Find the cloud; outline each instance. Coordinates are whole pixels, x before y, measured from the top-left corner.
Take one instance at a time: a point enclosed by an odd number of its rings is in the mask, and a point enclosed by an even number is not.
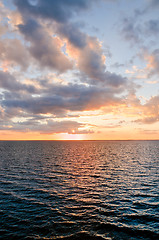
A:
[[[147,34],[148,33],[151,37],[152,35],[157,36],[159,33],[159,20],[157,19],[152,19],[146,22],[145,23],[145,34]]]
[[[141,134],[152,135],[158,135],[159,133],[159,131],[157,130],[141,129],[139,129],[139,133]]]
[[[71,0],[67,1],[62,0],[56,1],[52,1],[48,0],[44,1],[40,0],[34,3],[24,0],[25,1],[14,0],[15,4],[22,15],[24,19],[24,24],[19,25],[19,29],[25,37],[25,39],[31,43],[31,46],[28,48],[30,53],[34,58],[40,62],[41,66],[47,66],[52,67],[60,72],[63,72],[69,69],[71,69],[72,65],[66,55],[61,52],[61,48],[62,46],[60,40],[66,41],[66,52],[70,58],[71,57],[73,62],[76,62],[76,67],[82,72],[88,76],[89,83],[93,84],[104,83],[109,85],[113,87],[119,87],[122,85],[126,85],[126,79],[119,75],[106,71],[105,60],[104,52],[100,43],[97,38],[89,36],[81,31],[79,24],[68,21],[73,15],[77,11],[89,9],[91,4],[96,1],[84,0],[86,1],[80,0],[75,1]],[[56,38],[51,37],[43,26],[39,22],[37,18],[35,21],[35,17],[48,20],[52,19],[54,24],[54,30],[56,30],[56,34],[61,38],[55,37]],[[31,17],[29,20],[29,15]]]
[[[115,128],[119,128],[123,127],[119,124],[115,124],[117,125],[111,125],[101,126],[104,128],[110,129]]]
[[[154,75],[158,75],[159,77],[159,49],[155,49],[151,54],[147,53],[144,55],[145,61],[146,59],[148,63],[147,64],[146,69],[149,71],[148,76],[149,77],[150,77]]]
[[[54,69],[60,72],[63,72],[67,70],[72,68],[72,64],[66,56],[61,52],[61,48],[62,46],[60,41],[57,37],[53,37],[50,35],[48,33],[38,22],[32,19],[28,19],[25,24],[22,24],[18,25],[20,31],[24,36],[26,40],[30,42],[30,46],[28,46],[28,49],[31,55],[39,62],[42,67],[49,67]]]
[[[123,17],[122,21],[121,19],[121,24],[119,28],[120,30],[121,35],[126,41],[130,43],[131,47],[135,47],[137,46],[141,48],[142,48],[146,46],[152,47],[152,41],[154,45],[156,42],[156,37],[158,36],[159,30],[159,22],[158,18],[156,19],[151,13],[151,18],[147,17],[148,13],[146,9],[142,10],[144,11],[134,11],[134,12],[133,16]],[[141,16],[142,16],[143,20],[141,22]],[[143,15],[145,15],[143,18],[142,14]]]
[[[0,88],[8,90],[11,92],[25,91],[26,92],[30,93],[34,93],[36,92],[36,88],[32,85],[27,85],[20,82],[16,80],[16,78],[8,72],[6,72],[0,71]]]
[[[125,64],[120,64],[122,63],[115,62],[115,63],[111,65],[111,67],[115,68],[119,69],[117,68],[125,67]]]
[[[36,0],[38,1],[34,2],[38,4],[33,4],[33,2],[28,0],[22,0],[24,1],[18,0],[14,0],[14,2],[18,9],[22,14],[31,15],[37,17],[56,20],[54,21],[61,23],[69,22],[67,21],[76,13],[82,10],[88,9],[93,1],[95,0],[75,0],[77,1],[71,0],[60,0],[56,1],[48,0],[42,1],[44,0]]]
[[[135,122],[145,124],[152,124],[158,122],[159,122],[159,96],[155,96],[151,98],[147,101],[147,103],[145,104],[140,106],[141,116],[142,117],[136,120],[135,121]]]
[[[128,17],[130,18],[125,17],[122,21],[121,33],[122,35],[125,39],[126,40],[132,44],[132,45],[135,44],[135,45],[141,43],[142,39],[141,38],[142,35],[141,34],[142,30],[140,25],[138,24],[136,24],[136,19],[132,18]]]
[[[64,37],[72,44],[76,47],[80,48],[84,48],[86,46],[87,42],[87,35],[81,32],[79,28],[79,24],[67,23],[63,24],[58,24],[57,27],[57,31]]]
[[[29,57],[29,55],[25,47],[21,42],[19,39],[7,39],[6,41],[5,37],[3,40],[0,40],[0,58],[3,64],[3,62],[5,62],[7,63],[5,68],[9,68],[12,64],[17,66],[21,66],[22,69],[25,70],[27,69],[31,60]],[[18,48],[18,52],[17,50]]]
[[[13,71],[0,72],[1,84],[0,86],[3,90],[0,101],[2,108],[1,115],[3,115],[3,119],[1,123],[2,129],[9,128],[19,131],[33,130],[38,131],[51,132],[55,132],[55,129],[63,132],[81,134],[93,133],[93,130],[85,129],[85,125],[72,122],[59,122],[48,120],[48,114],[54,118],[63,118],[73,113],[84,111],[92,111],[97,110],[105,106],[111,106],[120,104],[124,98],[117,95],[124,92],[127,87],[127,79],[119,75],[110,72],[106,69],[104,52],[102,48],[102,45],[96,37],[91,37],[87,34],[81,31],[81,25],[71,21],[74,14],[80,11],[87,10],[94,1],[82,0],[75,1],[71,0],[66,1],[62,0],[57,1],[27,0],[22,1],[16,0],[14,2],[17,7],[17,12],[12,17],[18,16],[18,20],[12,19],[11,24],[18,23],[15,29],[16,33],[8,42],[3,41],[1,45],[3,49],[2,55],[6,57],[3,60],[21,67],[25,72],[24,78],[21,71],[18,75],[20,79],[17,80],[16,73]],[[55,83],[54,79],[47,79],[47,71],[52,70],[60,74],[74,69],[73,75],[78,72],[81,77],[78,80],[78,84],[73,83],[68,83],[64,80],[60,83]],[[32,64],[35,69],[39,66],[42,73],[46,74],[46,78],[41,79],[37,77],[33,79],[30,77],[32,73],[29,68]],[[29,119],[31,115],[33,117],[29,120],[24,122],[24,119]],[[16,55],[15,49],[19,49]],[[15,123],[15,119],[19,119],[19,121]]]
[[[10,130],[18,132],[39,132],[42,134],[68,133],[69,134],[89,134],[94,133],[92,130],[88,129],[84,129],[87,125],[83,123],[81,123],[74,121],[60,121],[48,120],[44,123],[37,121],[31,120],[27,120],[29,121],[17,122],[12,122],[12,124],[9,122],[7,122],[0,126],[0,130]]]
[[[5,17],[7,16],[8,12],[7,10],[2,2],[0,2],[0,20],[1,20]]]
[[[32,96],[27,94],[22,96],[20,93],[16,94],[8,93],[4,93],[4,98],[1,105],[8,109],[13,108],[21,109],[22,111],[35,114],[44,114],[51,113],[56,115],[63,113],[67,111],[78,111],[95,110],[107,105],[119,104],[117,103],[123,100],[115,96],[115,92],[110,88],[106,88],[98,87],[73,84],[64,85],[50,84],[49,87],[44,90],[46,91],[40,92],[44,89],[34,91],[39,95],[37,96]],[[18,84],[17,89],[24,87]],[[15,91],[16,86],[15,84],[14,89]]]
[[[150,0],[149,7],[156,8],[158,8],[159,6],[159,1],[157,0]]]
[[[10,25],[17,25],[8,30],[8,35],[4,36],[6,30],[1,27],[3,36],[0,40],[0,55],[2,64],[0,74],[0,86],[1,90],[0,95],[0,119],[1,130],[5,130],[10,129],[14,131],[33,131],[50,134],[57,133],[84,134],[94,133],[90,125],[76,121],[56,121],[70,116],[79,117],[87,111],[91,111],[100,110],[106,113],[119,113],[122,107],[123,112],[129,108],[129,103],[132,112],[139,111],[141,112],[140,118],[135,121],[153,123],[158,121],[157,109],[158,99],[154,100],[152,99],[144,105],[141,105],[140,101],[135,95],[136,86],[130,83],[128,79],[120,74],[110,72],[107,66],[107,56],[110,57],[110,52],[103,49],[102,44],[97,37],[90,36],[82,29],[82,25],[76,22],[74,16],[81,11],[85,11],[89,9],[91,5],[98,1],[92,0],[59,0],[55,1],[51,0],[13,0],[14,3],[17,8],[10,18],[11,20]],[[122,33],[126,40],[136,44],[141,44],[143,37],[147,34],[154,34],[158,29],[158,21],[152,19],[147,22],[140,23],[132,18],[125,18],[122,24]],[[152,53],[147,65],[150,75],[158,74],[158,50],[152,51]],[[122,121],[115,125],[111,124],[106,128],[113,128],[121,126]],[[124,67],[124,65],[116,62],[114,68]],[[125,99],[126,95],[129,95],[129,99]]]
[[[81,73],[82,73],[87,77],[81,78],[81,82],[86,82],[90,84],[95,85],[101,84],[105,86],[109,86],[119,88],[123,85],[126,89],[127,83],[127,78],[123,77],[120,75],[106,71],[106,67],[105,62],[106,58],[103,52],[102,47],[98,39],[94,37],[91,37],[87,36],[87,42],[86,46],[81,49],[75,49],[74,46],[68,44],[67,49],[68,54],[73,57],[76,61],[77,68],[79,69]]]
[[[143,68],[138,68],[138,66],[134,65],[133,65],[131,70],[127,69],[126,69],[125,73],[130,74],[132,74],[133,78],[140,79],[147,79],[146,82],[152,84],[154,84],[158,82],[157,79],[150,79],[153,77],[159,76],[159,49],[155,49],[151,52],[148,48],[142,48],[142,49],[138,55],[139,58],[143,61],[145,61],[146,66]]]
[[[140,119],[139,119],[134,122],[145,124],[152,124],[157,122],[158,120],[159,122],[159,116],[155,116],[153,117],[147,117]]]

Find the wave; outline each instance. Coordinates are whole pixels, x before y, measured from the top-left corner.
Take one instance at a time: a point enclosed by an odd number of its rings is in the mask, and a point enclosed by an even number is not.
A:
[[[149,230],[141,229],[127,227],[123,226],[119,226],[115,224],[107,223],[103,223],[101,224],[96,228],[99,230],[107,231],[112,232],[113,232],[114,235],[119,235],[119,233],[122,234],[126,234],[130,237],[142,237],[144,239],[149,239],[158,240],[159,238],[159,234]],[[121,237],[120,239],[122,239]],[[124,239],[126,239],[125,237]]]
[[[93,142],[88,142],[49,142],[33,142],[9,143],[5,142],[5,147],[1,153],[0,166],[0,239],[5,240],[49,240],[53,239],[74,240],[127,240],[131,239],[136,240],[159,240],[158,223],[158,198],[157,177],[158,166],[155,159],[158,159],[159,142],[148,142],[149,146],[144,154],[150,158],[143,157],[143,150],[145,142],[116,142],[115,144],[111,142]],[[14,151],[18,155],[12,156]],[[3,147],[0,141],[0,150]],[[153,153],[151,158],[149,152]]]
[[[61,240],[105,240],[109,238],[103,238],[102,236],[98,235],[94,236],[96,235],[90,235],[89,233],[85,232],[78,232],[80,233],[73,234],[69,236],[57,237],[52,238],[52,239]]]

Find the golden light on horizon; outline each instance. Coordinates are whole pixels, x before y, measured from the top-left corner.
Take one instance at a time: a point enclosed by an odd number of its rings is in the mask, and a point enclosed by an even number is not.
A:
[[[60,140],[85,140],[85,135],[83,134],[74,134],[76,133],[70,134],[66,133],[62,133],[57,135],[60,136]]]

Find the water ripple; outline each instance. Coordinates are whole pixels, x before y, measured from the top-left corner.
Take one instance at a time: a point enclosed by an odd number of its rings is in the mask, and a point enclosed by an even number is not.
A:
[[[158,181],[159,141],[79,141],[73,142],[40,141],[10,142],[0,141],[0,239],[4,240],[25,239],[62,239],[79,240],[110,239],[132,240],[143,239],[147,240],[154,239],[159,239],[159,208]]]

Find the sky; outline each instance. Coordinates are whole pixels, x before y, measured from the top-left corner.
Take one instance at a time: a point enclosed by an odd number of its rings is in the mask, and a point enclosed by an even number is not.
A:
[[[0,0],[0,140],[112,140],[159,139],[159,16],[159,0],[55,0]]]

